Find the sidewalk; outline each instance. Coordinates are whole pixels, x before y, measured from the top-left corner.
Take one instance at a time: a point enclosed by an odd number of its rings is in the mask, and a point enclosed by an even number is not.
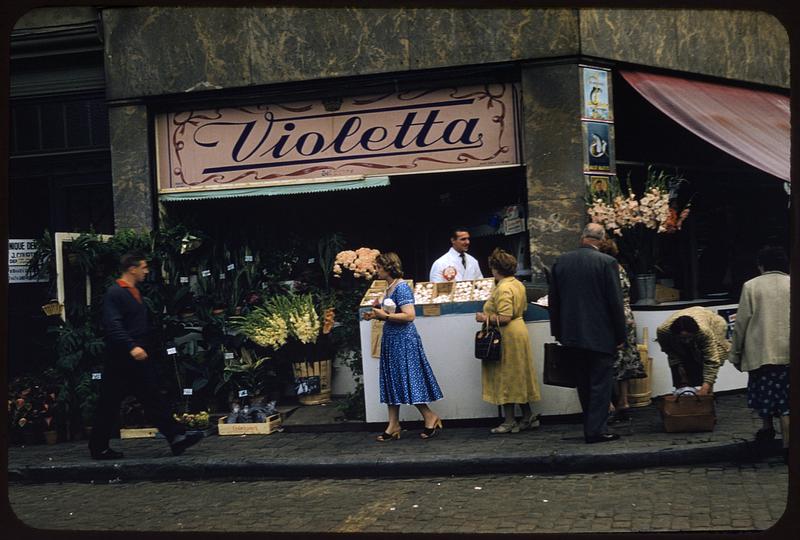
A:
[[[632,421],[613,430],[623,436],[618,441],[598,444],[584,444],[580,423],[550,423],[546,418],[539,429],[515,434],[491,435],[486,427],[449,427],[445,418],[443,431],[437,437],[426,441],[419,438],[418,429],[403,431],[400,441],[375,443],[373,431],[305,432],[291,426],[272,435],[209,436],[181,456],[173,457],[164,439],[138,439],[112,440],[112,447],[125,453],[120,461],[95,461],[89,458],[86,441],[9,448],[8,480],[21,482],[187,480],[224,478],[253,480],[257,478],[404,477],[498,473],[574,473],[732,461],[749,461],[781,453],[779,437],[760,455],[752,442],[761,420],[746,407],[745,393],[716,396],[717,426],[712,433],[664,433],[655,405],[632,410]]]

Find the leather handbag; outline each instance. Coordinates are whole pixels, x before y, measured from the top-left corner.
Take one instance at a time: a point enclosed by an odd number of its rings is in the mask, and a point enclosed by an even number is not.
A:
[[[544,384],[569,388],[575,388],[577,387],[574,363],[569,349],[557,343],[552,342],[544,344],[544,359],[543,380]]]
[[[714,401],[714,395],[698,395],[692,390],[682,392],[677,395],[671,394],[660,396],[656,402],[662,418],[665,432],[698,432],[713,431],[716,420]]]
[[[501,348],[502,344],[500,331],[498,327],[484,322],[481,329],[475,334],[475,357],[481,360],[488,361],[499,361],[501,357]]]

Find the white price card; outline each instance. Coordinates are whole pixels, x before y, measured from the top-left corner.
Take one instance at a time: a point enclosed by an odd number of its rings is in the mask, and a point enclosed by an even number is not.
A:
[[[227,352],[224,354],[224,358],[227,359],[233,359],[234,357],[234,353],[230,352]]]
[[[222,280],[226,279],[226,275],[224,273],[220,273],[219,275],[219,279]]]
[[[228,268],[226,269],[230,271],[235,269],[235,265],[234,264],[230,264],[226,267]]]
[[[240,397],[247,397],[248,395],[248,391],[246,390],[239,390],[238,395]]]
[[[253,262],[253,256],[251,255],[247,255],[244,257],[244,261],[247,262]]]
[[[177,354],[177,350],[175,347],[171,347],[166,350],[168,355],[173,355]]]
[[[193,393],[193,389],[191,388],[184,388],[183,391],[183,395],[187,395],[186,396],[194,394]]]
[[[312,257],[308,259],[308,264],[311,264],[315,262],[317,260],[313,257]]]
[[[201,272],[201,276],[204,277],[210,277],[211,273],[211,271],[209,270],[204,270]]]
[[[96,373],[92,373],[91,376],[92,380],[101,380],[102,378],[102,373],[98,372],[94,372]]]
[[[187,276],[181,276],[180,279],[180,283],[189,283],[189,277]]]

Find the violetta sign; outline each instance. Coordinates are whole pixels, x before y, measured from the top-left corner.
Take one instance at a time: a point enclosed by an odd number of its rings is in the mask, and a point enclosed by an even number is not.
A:
[[[236,107],[162,114],[156,118],[159,188],[160,193],[298,183],[311,179],[413,173],[439,170],[518,165],[516,128],[517,102],[513,85],[494,84],[474,87],[442,89],[390,95],[346,98],[337,110],[326,110],[321,101]]]

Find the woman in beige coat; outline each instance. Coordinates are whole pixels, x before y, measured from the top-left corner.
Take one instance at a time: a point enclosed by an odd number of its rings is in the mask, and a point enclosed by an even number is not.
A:
[[[790,291],[789,264],[785,253],[781,248],[766,247],[759,251],[757,260],[760,276],[748,281],[744,284],[739,302],[729,361],[740,371],[749,373],[747,391],[749,408],[757,411],[764,425],[756,434],[756,440],[762,442],[773,439],[775,435],[773,417],[779,417],[780,421],[785,459],[788,460],[789,433],[789,368],[790,358],[789,343]]]
[[[523,317],[527,304],[525,287],[514,276],[517,264],[516,258],[499,248],[493,251],[489,258],[489,266],[496,281],[496,285],[481,312],[476,313],[476,320],[499,326],[501,335],[501,357],[499,361],[482,361],[482,400],[503,406],[504,421],[490,431],[495,434],[516,433],[522,430],[538,427],[538,421],[533,415],[530,403],[541,399],[533,365],[532,351],[528,333]],[[517,403],[523,414],[521,421],[517,422],[514,414]]]

